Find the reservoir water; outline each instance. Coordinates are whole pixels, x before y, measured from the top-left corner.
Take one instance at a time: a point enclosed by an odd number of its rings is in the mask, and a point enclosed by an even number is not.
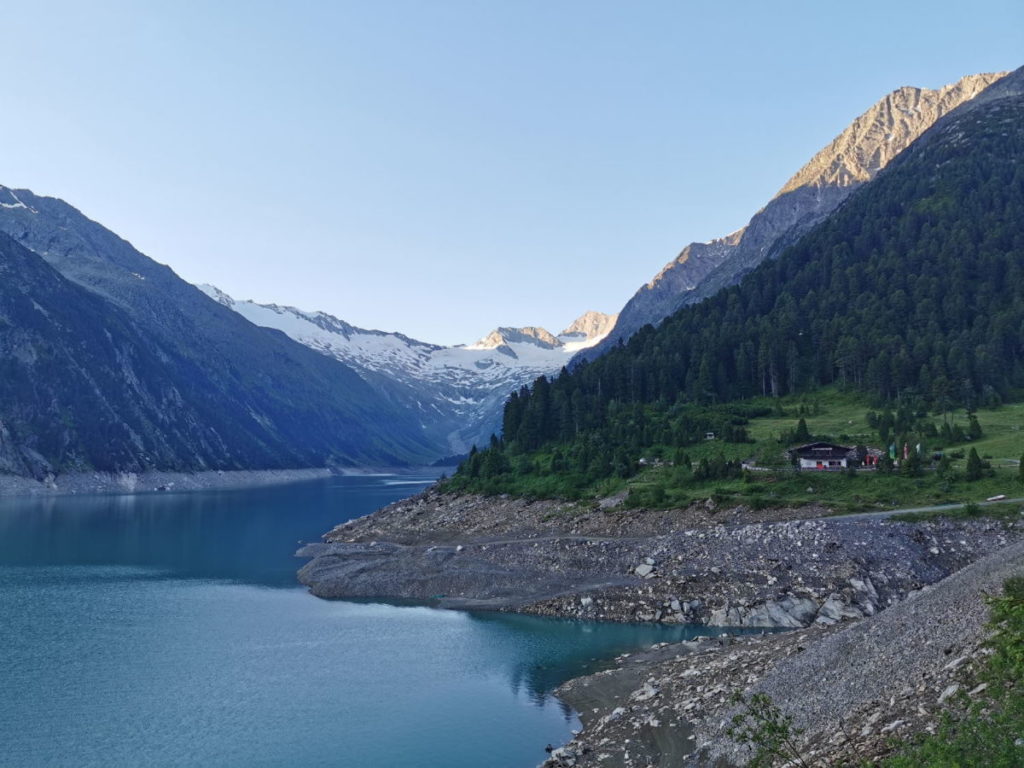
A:
[[[327,766],[380,768],[529,768],[544,759],[543,745],[564,742],[579,722],[550,693],[564,679],[592,670],[616,654],[658,642],[684,639],[692,630],[651,626],[624,626],[445,611],[425,607],[322,601],[297,586],[295,549],[337,524],[418,491],[433,479],[424,477],[342,477],[250,490],[0,500],[0,766]]]

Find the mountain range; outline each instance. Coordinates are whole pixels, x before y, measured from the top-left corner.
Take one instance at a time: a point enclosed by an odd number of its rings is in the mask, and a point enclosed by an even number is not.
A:
[[[926,415],[997,406],[1020,398],[1024,378],[1024,74],[1024,67],[992,83],[981,95],[948,111],[827,218],[774,259],[764,260],[736,284],[638,331],[628,342],[554,380],[539,380],[531,390],[511,396],[505,411],[502,440],[473,455],[459,470],[460,487],[490,493],[581,493],[607,478],[631,476],[640,467],[635,457],[673,453],[684,470],[666,481],[676,486],[741,476],[738,462],[730,467],[723,455],[693,465],[682,449],[704,444],[708,432],[746,452],[753,441],[744,426],[750,418],[775,413],[765,398],[798,395],[814,398],[826,387],[855,392],[899,413],[897,444],[949,445]],[[767,450],[777,455],[778,440]]]
[[[1020,87],[1020,70],[1007,77],[996,74],[973,75],[938,90],[902,88],[883,98],[811,159],[743,229],[710,243],[693,243],[632,297],[618,316],[587,312],[557,335],[539,327],[500,327],[472,344],[444,347],[398,333],[361,329],[326,313],[233,299],[213,286],[195,287],[62,200],[0,186],[0,438],[0,472],[36,476],[80,470],[191,470],[428,463],[482,444],[498,429],[507,397],[540,377],[552,377],[565,367],[601,357],[646,327],[719,294],[832,220],[860,190],[869,188],[911,147],[935,134],[931,126],[992,101],[1002,103]],[[698,372],[702,360],[681,360],[684,342],[677,339],[677,362],[655,374],[664,389],[673,380],[697,393],[730,366]],[[636,367],[606,386],[642,387]]]
[[[577,352],[601,341],[615,323],[615,316],[589,310],[556,336],[541,327],[499,327],[475,343],[448,347],[422,342],[400,333],[361,329],[324,312],[310,312],[292,307],[236,300],[214,286],[204,285],[199,287],[209,296],[257,326],[279,330],[301,344],[344,363],[374,386],[383,389],[417,416],[427,438],[439,444],[448,455],[464,454],[473,444],[482,445],[499,429],[503,406],[508,394],[540,377],[557,374]]]
[[[887,95],[851,123],[839,136],[812,157],[742,229],[709,243],[691,243],[628,301],[618,315],[587,313],[557,336],[538,328],[499,328],[473,345],[441,348],[399,334],[357,329],[330,315],[274,305],[236,301],[214,287],[203,286],[207,293],[259,325],[281,330],[296,340],[350,365],[367,380],[386,388],[420,414],[428,438],[445,443],[450,454],[464,453],[471,444],[483,445],[499,423],[507,394],[539,377],[601,356],[648,324],[658,324],[679,309],[701,301],[734,284],[766,259],[772,258],[823,221],[857,189],[866,184],[938,119],[979,94],[1006,73],[972,75],[939,89],[903,87]]]
[[[418,418],[339,361],[320,355],[278,332],[254,326],[63,201],[0,186],[0,268],[9,277],[0,282],[0,340],[3,398],[0,402],[0,470],[36,476],[80,470],[138,470],[151,468],[190,470],[403,464],[432,460],[439,451],[424,435]]]

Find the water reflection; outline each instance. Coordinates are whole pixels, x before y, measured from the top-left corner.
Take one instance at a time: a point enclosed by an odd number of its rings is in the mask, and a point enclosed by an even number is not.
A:
[[[342,478],[242,491],[0,500],[0,689],[18,694],[0,698],[0,741],[5,765],[38,765],[112,766],[386,765],[392,768],[477,768],[482,754],[493,768],[532,766],[543,760],[543,744],[565,741],[577,719],[549,693],[566,678],[598,669],[613,655],[658,642],[684,639],[693,629],[558,621],[515,615],[458,613],[427,608],[317,600],[296,585],[294,550],[300,540],[311,541],[333,526],[414,492],[432,479],[425,475],[413,486],[408,478]]]
[[[513,690],[526,696],[531,702],[542,706],[550,701],[552,691],[567,679],[596,672],[610,667],[614,656],[635,651],[663,642],[672,643],[690,640],[698,636],[717,636],[728,633],[733,634],[740,630],[692,625],[621,624],[542,618],[521,615],[478,612],[470,615],[481,632],[481,639],[494,660],[495,667],[506,670],[508,683]],[[750,634],[762,631],[751,629]]]

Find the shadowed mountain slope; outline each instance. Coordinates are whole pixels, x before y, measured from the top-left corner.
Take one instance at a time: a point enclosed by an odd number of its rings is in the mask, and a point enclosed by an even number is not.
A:
[[[141,367],[128,366],[122,374],[154,397],[135,404],[144,410],[156,408],[147,441],[123,436],[111,441],[108,460],[96,452],[41,450],[40,455],[56,469],[94,467],[108,469],[137,468],[218,469],[320,466],[327,464],[396,464],[434,459],[444,452],[423,437],[417,420],[339,361],[322,356],[276,331],[258,327],[209,297],[63,201],[0,187],[0,230],[62,276],[51,294],[64,293],[72,305],[90,306],[74,330],[87,336],[117,317],[119,349],[132,349]],[[35,440],[27,426],[43,429],[46,416],[82,423],[84,406],[40,412],[27,405],[34,415],[19,428],[20,446]],[[96,387],[99,398],[110,398],[112,413],[119,414],[132,410],[111,378],[104,387]],[[30,374],[37,387],[68,388],[57,400],[75,403],[70,382],[54,378],[57,368],[44,378],[38,372]],[[39,301],[30,293],[46,281],[1,286],[12,302],[17,289],[26,301]],[[24,267],[34,262],[5,237],[6,258]],[[34,316],[21,312],[7,321],[6,334],[17,333]],[[191,424],[174,439],[157,433],[172,423]],[[29,392],[20,389],[4,407],[17,408]],[[38,327],[33,349],[46,342],[45,328]],[[90,374],[88,355],[76,363],[82,375]],[[91,439],[83,427],[75,430],[79,440]],[[49,329],[55,333],[70,329],[59,323]],[[152,448],[166,437],[166,451]]]

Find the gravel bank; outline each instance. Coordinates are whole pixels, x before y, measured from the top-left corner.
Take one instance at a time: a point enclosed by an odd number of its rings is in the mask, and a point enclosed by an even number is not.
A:
[[[614,703],[602,701],[603,711],[590,712],[583,732],[546,762],[547,766],[609,767],[742,765],[750,754],[727,738],[724,727],[735,710],[729,699],[734,691],[767,693],[784,712],[793,716],[797,727],[806,729],[801,746],[804,756],[832,765],[843,759],[872,759],[890,752],[892,744],[914,733],[934,730],[944,709],[955,704],[955,694],[976,695],[971,677],[983,653],[987,616],[984,595],[997,593],[1007,577],[1024,573],[1024,543],[1017,543],[994,553],[871,618],[759,638],[734,638],[705,645],[705,649],[666,660],[639,660],[644,681]],[[557,692],[569,702],[585,704],[619,675],[632,682],[640,678],[632,658],[622,668],[571,681]],[[689,756],[684,760],[660,747],[667,735],[686,723],[693,729]]]
[[[759,637],[734,637],[692,646],[672,646],[625,660],[619,668],[569,682],[557,693],[581,713],[586,729],[574,742],[554,750],[547,765],[621,767],[742,764],[746,757],[723,734],[734,709],[729,697],[736,691],[766,691],[807,730],[805,748],[831,764],[852,751],[867,758],[884,752],[891,740],[933,727],[955,684],[965,690],[984,635],[985,610],[979,594],[997,589],[1008,572],[1024,566],[1024,517],[1009,523],[980,519],[906,523],[875,517],[819,517],[824,510],[812,508],[761,511],[719,508],[709,502],[674,511],[626,511],[612,499],[599,506],[448,495],[429,491],[339,527],[298,553],[310,559],[298,576],[321,597],[389,597],[425,600],[447,607],[510,610],[543,615],[621,621],[680,622],[795,630]]]
[[[386,597],[435,601],[446,607],[509,610],[563,617],[609,620],[791,628],[871,615],[925,585],[936,582],[982,556],[1024,536],[1024,521],[1013,526],[983,520],[904,523],[872,518],[743,522],[749,511],[694,509],[652,513],[611,510],[576,510],[567,505],[445,496],[427,493],[334,529],[321,544],[306,545],[298,554],[311,559],[298,575],[315,595],[327,598]]]
[[[831,513],[828,508],[818,505],[757,510],[744,506],[722,506],[709,499],[685,508],[663,510],[625,509],[623,494],[597,502],[566,502],[554,500],[529,500],[505,496],[487,497],[471,494],[452,495],[429,489],[421,493],[385,507],[370,515],[340,525],[324,537],[326,541],[368,542],[380,539],[400,543],[441,544],[456,540],[558,535],[600,536],[616,538],[657,535],[671,530],[700,529],[726,524],[735,525],[824,517]]]

